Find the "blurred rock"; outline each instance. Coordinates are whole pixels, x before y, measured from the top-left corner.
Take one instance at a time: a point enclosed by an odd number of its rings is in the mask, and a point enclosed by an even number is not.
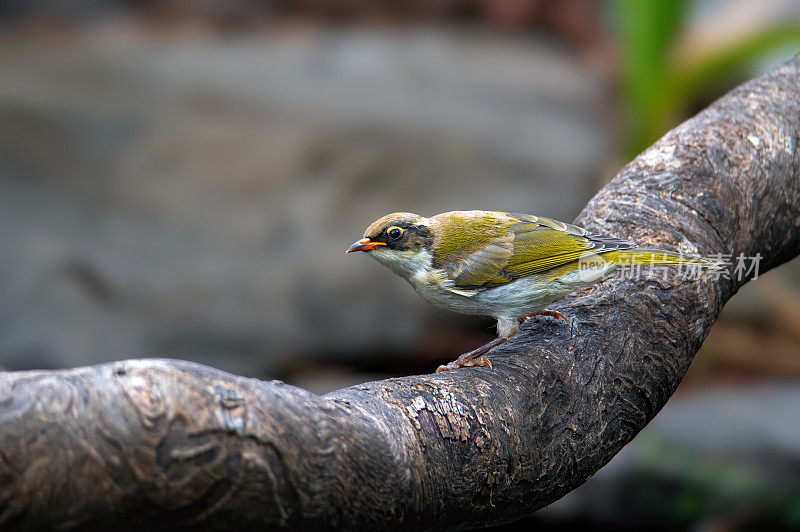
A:
[[[593,192],[587,184],[604,165],[610,139],[601,122],[603,89],[577,58],[546,43],[460,32],[275,31],[268,36],[222,39],[196,34],[173,39],[154,38],[134,27],[113,26],[47,42],[16,37],[0,51],[0,364],[13,368],[73,366],[133,356],[165,355],[184,357],[245,374],[274,374],[284,364],[309,357],[350,359],[364,353],[393,357],[413,347],[439,323],[446,323],[395,276],[364,256],[345,256],[343,251],[373,219],[397,209],[432,214],[447,210],[477,208],[530,212],[571,220]]]

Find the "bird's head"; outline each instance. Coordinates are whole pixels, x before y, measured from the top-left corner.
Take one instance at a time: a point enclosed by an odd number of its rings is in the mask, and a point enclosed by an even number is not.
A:
[[[432,256],[430,250],[433,240],[433,236],[428,219],[412,213],[399,212],[387,215],[370,224],[366,230],[362,239],[354,243],[347,249],[347,253],[358,251],[366,252],[375,259],[403,277],[409,279],[421,270],[426,270],[431,267]]]

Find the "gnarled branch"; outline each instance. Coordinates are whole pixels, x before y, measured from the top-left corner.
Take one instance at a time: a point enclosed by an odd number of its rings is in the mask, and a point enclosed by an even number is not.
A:
[[[368,383],[319,396],[285,384],[238,377],[194,363],[148,358],[62,371],[31,371],[0,374],[0,527],[7,529],[36,527],[83,528],[172,528],[187,525],[218,529],[271,526],[329,528],[401,528],[478,526],[513,520],[559,498],[601,467],[655,415],[673,393],[724,304],[747,279],[708,276],[698,281],[684,281],[670,269],[670,275],[607,281],[591,293],[566,299],[557,308],[572,319],[570,327],[554,321],[530,321],[512,341],[490,354],[495,369],[475,368]],[[761,272],[800,253],[800,57],[769,73],[738,88],[668,134],[621,171],[589,204],[576,223],[641,244],[699,253],[762,256]]]

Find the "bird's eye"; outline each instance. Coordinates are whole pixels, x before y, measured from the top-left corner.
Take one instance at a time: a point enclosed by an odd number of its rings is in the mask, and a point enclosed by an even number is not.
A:
[[[387,229],[387,234],[391,239],[396,240],[403,236],[404,231],[401,227],[394,226]]]

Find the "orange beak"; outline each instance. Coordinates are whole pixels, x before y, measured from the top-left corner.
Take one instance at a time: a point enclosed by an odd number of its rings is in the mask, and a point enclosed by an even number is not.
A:
[[[385,246],[388,244],[381,242],[373,242],[368,238],[364,238],[352,244],[345,252],[348,253],[358,251],[370,251],[374,249],[378,246]]]

